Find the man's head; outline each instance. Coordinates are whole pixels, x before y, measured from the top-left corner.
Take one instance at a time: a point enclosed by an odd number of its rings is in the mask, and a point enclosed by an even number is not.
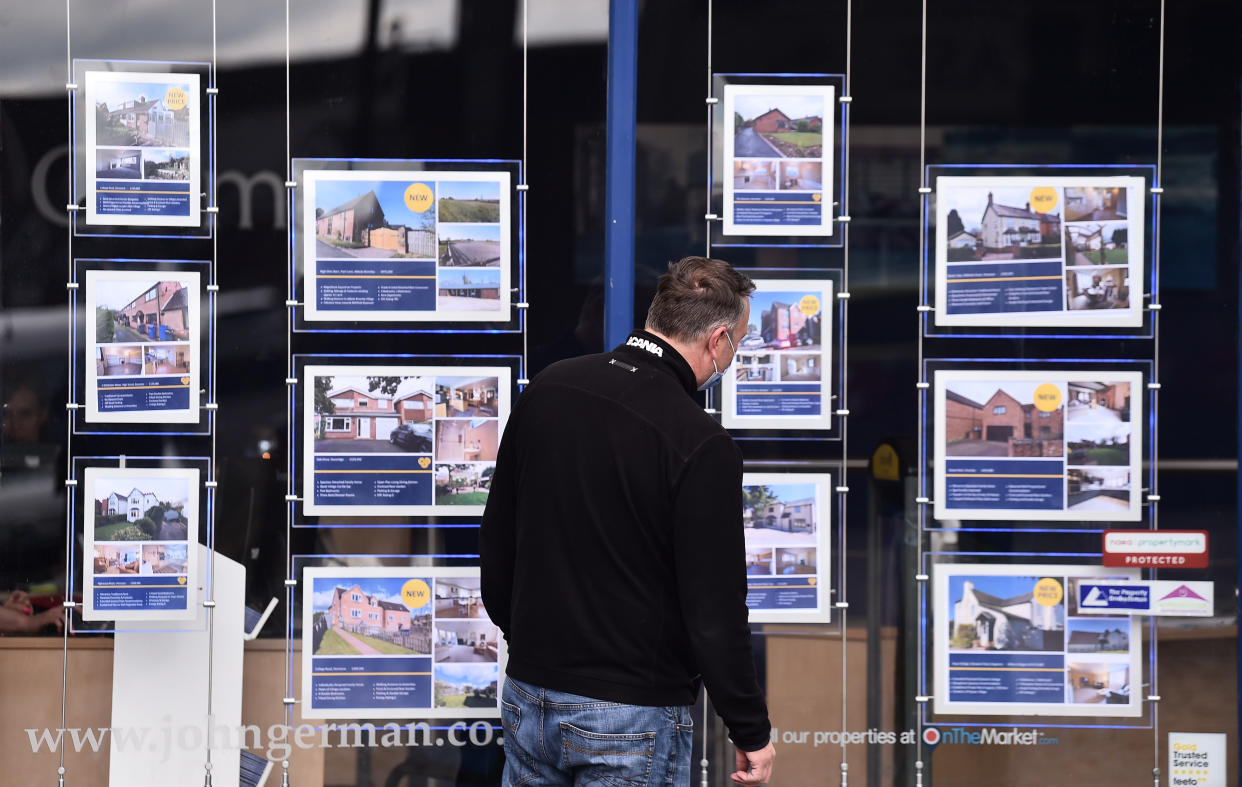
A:
[[[694,371],[697,383],[701,384],[718,371],[724,370],[732,361],[739,343],[746,333],[750,307],[749,297],[756,287],[750,278],[738,272],[724,261],[699,257],[687,257],[669,265],[669,271],[660,278],[646,319],[646,329],[663,337],[676,347]]]

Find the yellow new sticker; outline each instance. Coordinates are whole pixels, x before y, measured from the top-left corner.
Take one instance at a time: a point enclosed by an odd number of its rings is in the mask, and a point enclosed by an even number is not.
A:
[[[172,87],[167,90],[164,98],[164,102],[167,108],[172,111],[178,111],[184,109],[187,104],[188,98],[185,90],[178,87]]]
[[[1053,187],[1043,186],[1033,188],[1030,195],[1030,206],[1033,211],[1039,213],[1048,213],[1056,209],[1059,201],[1057,190]]]
[[[403,585],[401,593],[402,602],[411,609],[416,609],[424,606],[429,603],[431,596],[430,588],[426,582],[420,579],[410,579]]]
[[[413,183],[404,191],[404,201],[407,208],[416,213],[422,213],[429,209],[433,203],[433,193],[431,187],[424,183]]]
[[[1056,384],[1050,383],[1045,383],[1038,386],[1035,390],[1033,395],[1035,408],[1043,412],[1053,412],[1060,408],[1062,403],[1062,396],[1060,388]]]
[[[818,314],[821,308],[821,303],[819,297],[809,294],[802,297],[799,303],[799,310],[805,315],[809,317]]]
[[[1058,605],[1063,600],[1063,591],[1061,583],[1057,580],[1052,578],[1043,578],[1038,581],[1035,586],[1033,592],[1033,599],[1044,606],[1050,607]]]

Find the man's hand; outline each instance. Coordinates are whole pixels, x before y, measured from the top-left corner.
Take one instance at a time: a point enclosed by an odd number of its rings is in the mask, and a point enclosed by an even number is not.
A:
[[[774,746],[770,743],[762,749],[751,752],[745,752],[740,749],[736,749],[736,764],[737,770],[730,777],[735,784],[749,786],[766,784],[770,779],[774,763],[775,753]]]

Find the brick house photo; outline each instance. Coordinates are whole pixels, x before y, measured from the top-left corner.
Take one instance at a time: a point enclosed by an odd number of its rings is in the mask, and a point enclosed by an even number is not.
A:
[[[991,383],[967,383],[955,381],[946,386],[944,420],[946,452],[947,456],[996,457],[1059,457],[1064,455],[1064,427],[1065,409],[1062,404],[1051,410],[1041,410],[1033,402],[1035,384],[1021,382]]]
[[[395,391],[385,394],[381,384],[373,389],[367,377],[316,378],[315,427],[315,452],[320,453],[397,453],[406,450],[405,443],[392,441],[393,432],[406,424],[426,424],[432,420],[434,414],[432,378],[408,377],[395,380]]]

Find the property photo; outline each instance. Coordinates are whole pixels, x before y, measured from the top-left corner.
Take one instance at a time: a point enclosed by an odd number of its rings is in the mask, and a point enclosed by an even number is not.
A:
[[[770,95],[739,95],[734,98],[734,128],[733,157],[738,158],[820,158],[822,154],[825,101],[822,96],[774,94]]]
[[[494,417],[498,415],[497,401],[498,389],[498,378],[442,377],[436,378],[435,395],[435,414],[437,418],[463,418]]]
[[[1108,426],[1130,421],[1130,382],[1069,381],[1068,392],[1067,420],[1072,423],[1084,425]]]
[[[98,376],[136,376],[142,374],[143,364],[142,346],[128,346],[100,347],[96,346],[95,351],[96,372]]]
[[[1128,309],[1130,305],[1130,281],[1128,267],[1098,268],[1070,268],[1065,269],[1067,307],[1071,310]]]
[[[952,457],[1062,457],[1064,450],[1064,405],[1059,405],[1053,409],[1042,409],[1035,405],[1037,391],[1048,383],[1017,381],[992,382],[955,380],[946,383],[944,430],[946,455]]]
[[[189,344],[177,344],[173,345],[148,345],[143,348],[144,368],[144,374],[151,375],[188,374],[190,370],[191,348]]]
[[[747,333],[739,343],[738,351],[743,352],[767,349],[795,349],[813,351],[821,349],[821,323],[822,307],[817,294],[806,292],[772,292],[756,291],[752,297],[750,318]],[[814,309],[808,315],[808,306]]]
[[[434,614],[437,621],[448,618],[466,618],[487,620],[487,615],[482,603],[480,579],[463,577],[461,578],[437,579],[435,585]]]
[[[435,663],[497,663],[499,653],[499,629],[487,619],[474,621],[464,620],[435,621],[434,657]]]
[[[1083,661],[1069,660],[1067,667],[1067,702],[1073,704],[1126,704],[1130,703],[1131,687],[1130,666],[1128,661]]]
[[[435,664],[433,690],[435,708],[497,707],[499,669],[498,664],[449,664]]]
[[[319,453],[429,453],[432,449],[430,438],[430,422],[433,416],[433,377],[361,376],[315,376],[314,381],[314,452]]]
[[[766,548],[778,546],[814,546],[817,542],[818,521],[817,490],[814,484],[763,484],[743,486],[743,509],[742,516],[746,545],[760,545]]]
[[[1066,224],[1066,233],[1068,245],[1067,265],[1074,266],[1124,265],[1129,261],[1128,238],[1128,221],[1115,221],[1113,222],[1091,222]]]
[[[750,353],[739,350],[734,366],[735,377],[738,382],[768,382],[777,380],[776,367],[773,362],[774,355],[766,352],[760,353]]]
[[[188,544],[184,543],[170,544],[147,544],[142,546],[140,574],[182,574],[186,573],[188,562]]]
[[[143,175],[142,154],[140,149],[130,148],[98,149],[96,153],[96,179],[141,179]]]
[[[438,269],[437,300],[437,309],[444,311],[497,311],[500,307],[500,289],[501,277],[499,268],[474,268]]]
[[[501,259],[500,224],[476,224],[446,225],[442,224],[439,228],[438,245],[438,258],[440,267],[499,267]]]
[[[94,575],[104,575],[139,574],[141,569],[141,547],[136,544],[95,544],[94,549],[93,566],[92,570]]]
[[[1034,590],[1041,577],[1029,576],[981,575],[976,576],[956,575],[949,578],[950,617],[946,622],[950,651],[1019,651],[1062,652],[1065,644],[1065,602],[1049,605],[1035,598]]]
[[[1077,428],[1071,426],[1067,439],[1068,455],[1068,464],[1072,466],[1128,466],[1131,460],[1130,433],[1130,423],[1117,424],[1118,428],[1099,433],[1088,432],[1086,436],[1079,436]]]
[[[780,189],[796,191],[822,191],[824,187],[822,162],[816,161],[779,161],[777,165],[780,175]]]
[[[1066,221],[1106,221],[1127,219],[1127,190],[1121,187],[1071,187],[1065,187],[1065,211]]]
[[[118,541],[185,541],[188,536],[188,525],[185,519],[194,513],[185,510],[189,494],[188,482],[182,479],[135,476],[122,478],[110,477],[98,478],[92,491],[94,536],[95,542]]]
[[[1129,653],[1131,620],[1127,618],[1092,617],[1072,617],[1067,619],[1067,653],[1107,653],[1122,654]]]
[[[196,100],[189,83],[147,83],[101,80],[95,83],[91,97],[94,102],[96,146],[128,146],[188,148],[190,144],[190,102]],[[181,91],[182,101],[170,105],[168,94],[173,90]]]
[[[1054,212],[1041,213],[1031,207],[1031,187],[955,187],[936,198],[945,202],[947,247],[945,256],[948,262],[1021,260],[1030,259],[1061,259],[1063,255],[1061,215]]]
[[[498,420],[494,418],[475,418],[471,419],[436,419],[435,456],[437,462],[495,462],[499,440],[499,427]]]
[[[434,183],[412,182],[404,179],[367,181],[318,179],[315,183],[315,259],[347,258],[384,259],[398,258],[435,259],[436,253]],[[411,210],[406,201],[406,191],[420,187],[432,196],[422,211]]]
[[[170,279],[145,281],[130,279],[111,280],[102,278],[94,285],[95,343],[140,343],[154,341],[187,341],[191,334],[190,315],[191,281]]]
[[[777,190],[777,171],[778,161],[734,160],[733,182],[735,190]]]
[[[804,547],[802,548],[777,548],[775,557],[776,563],[776,572],[781,575],[813,575],[818,573],[818,569],[816,557],[817,548]]]
[[[439,219],[440,223],[453,222],[496,223],[500,221],[500,183],[495,181],[439,181],[438,186],[438,201]]]
[[[495,465],[478,463],[466,464],[436,464],[435,469],[435,504],[440,505],[485,505]]]
[[[327,577],[315,579],[313,583],[312,651],[315,656],[336,655],[431,655],[433,635],[431,603],[412,609],[403,602],[401,593],[407,577],[369,577],[353,579]]]
[[[787,353],[781,353],[777,364],[781,372],[780,377],[781,381],[794,382],[821,381],[822,360],[819,354]]]
[[[1069,469],[1067,479],[1067,507],[1069,511],[1113,511],[1119,513],[1129,511],[1131,494],[1131,472],[1129,467],[1090,467]]]
[[[751,576],[772,576],[773,554],[774,550],[770,548],[746,548],[746,575]]]
[[[143,177],[147,179],[186,181],[190,179],[190,160],[189,151],[169,148],[153,148],[144,150],[143,161]]]

